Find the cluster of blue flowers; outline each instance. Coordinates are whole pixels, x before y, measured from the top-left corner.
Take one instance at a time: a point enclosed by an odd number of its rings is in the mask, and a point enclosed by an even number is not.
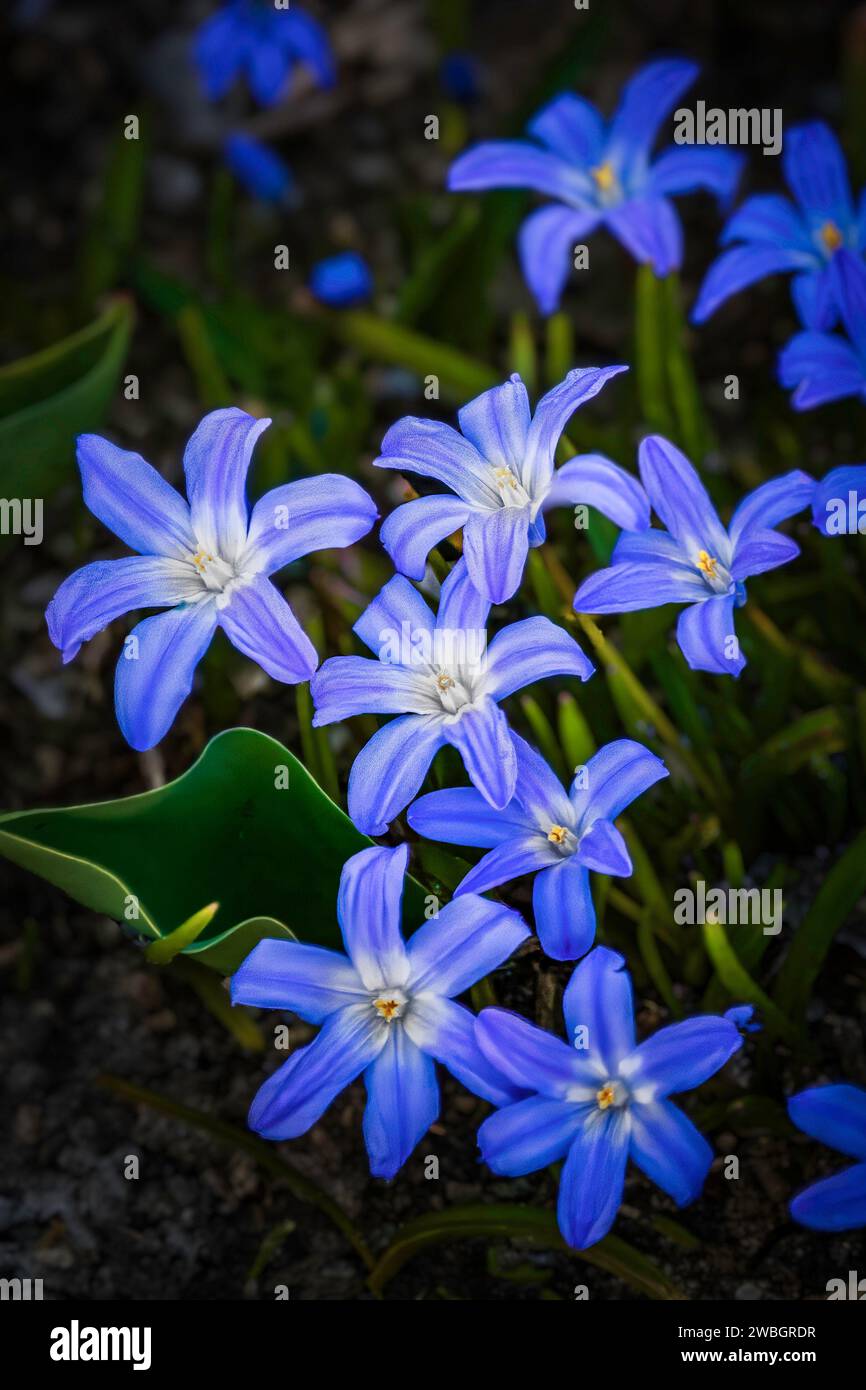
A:
[[[637,1043],[630,978],[618,953],[597,945],[590,872],[627,877],[633,864],[616,820],[627,806],[669,774],[663,762],[637,741],[622,738],[599,749],[566,790],[538,752],[512,730],[502,705],[516,690],[549,677],[591,678],[594,667],[568,631],[540,615],[506,625],[487,643],[489,611],[518,593],[530,549],[545,543],[545,513],[556,506],[591,505],[621,528],[610,566],[587,577],[573,599],[579,613],[622,612],[679,602],[677,641],[692,669],[737,677],[745,665],[733,623],[750,579],[795,559],[799,547],[776,528],[810,506],[817,529],[833,535],[832,506],[843,494],[866,495],[866,467],[834,469],[820,484],[798,469],[753,490],[724,526],[693,464],[668,439],[650,435],[639,445],[637,478],[601,454],[582,454],[557,468],[556,448],[570,416],[626,368],[577,368],[532,407],[518,375],[463,405],[455,428],[433,420],[403,418],[387,431],[376,466],[435,479],[448,490],[407,501],[384,520],[380,537],[397,570],[353,628],[372,655],[319,658],[271,576],[314,549],[353,545],[374,526],[377,507],[356,481],[325,474],[275,488],[250,507],[245,486],[255,444],[268,423],[237,409],[216,410],[203,419],[184,452],[187,501],[140,457],[89,434],[77,441],[84,501],[137,555],[89,564],[64,581],[47,609],[48,632],[66,661],[114,618],[140,607],[170,610],[141,620],[125,640],[115,684],[117,721],[132,747],[149,749],[168,732],[217,627],[277,682],[310,681],[318,727],[364,713],[391,716],[355,758],[348,786],[349,815],[361,832],[380,837],[403,810],[417,835],[487,850],[443,908],[404,942],[399,924],[408,846],[367,848],[343,866],[337,909],[346,955],[297,942],[262,940],[232,978],[233,1002],[294,1012],[321,1031],[266,1081],[252,1105],[249,1124],[268,1139],[288,1139],[308,1131],[343,1088],[363,1073],[367,1090],[364,1135],[373,1174],[393,1178],[440,1113],[436,1062],[496,1109],[478,1131],[483,1157],[494,1172],[514,1177],[562,1160],[558,1219],[567,1242],[582,1249],[601,1239],[616,1219],[629,1157],[681,1206],[699,1196],[711,1164],[711,1147],[670,1097],[698,1086],[726,1065],[753,1026],[749,1007],[674,1024]],[[650,159],[658,124],[696,74],[691,63],[653,63],[630,83],[612,123],[575,95],[559,97],[534,118],[530,142],[487,143],[461,157],[451,171],[452,188],[528,185],[559,200],[528,219],[520,243],[527,277],[543,309],[552,309],[562,293],[566,247],[600,223],[662,275],[680,263],[681,230],[669,196],[701,187],[729,200],[740,160],[728,151],[675,149]],[[830,132],[813,124],[792,135],[785,168],[798,206],[779,198],[751,198],[730,221],[725,239],[737,241],[709,274],[695,314],[705,318],[729,294],[773,270],[795,271],[794,295],[807,330],[786,351],[828,365],[835,322],[866,331],[861,235]],[[211,94],[218,97],[241,70],[262,103],[280,97],[293,56],[329,77],[317,33],[296,11],[267,18],[250,0],[235,0],[200,35],[198,54]],[[498,1007],[474,1015],[455,998],[510,958],[530,934],[520,914],[480,894],[530,874],[539,944],[552,959],[577,962],[563,1000],[567,1042]],[[830,1085],[791,1099],[796,1125],[860,1161],[795,1198],[791,1212],[805,1224],[831,1230],[866,1223],[866,1097],[851,1087]],[[431,549],[460,530],[463,554],[441,585],[435,616],[421,592]],[[471,785],[416,796],[439,748],[457,749]],[[807,392],[830,399],[817,368]],[[343,266],[342,290],[359,267]]]

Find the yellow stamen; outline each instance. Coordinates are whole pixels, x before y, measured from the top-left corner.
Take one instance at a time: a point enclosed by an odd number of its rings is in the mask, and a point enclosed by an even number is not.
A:
[[[561,845],[565,843],[568,831],[565,827],[558,825],[553,825],[548,832],[547,837],[550,842],[556,845]]]
[[[606,192],[612,189],[616,183],[616,176],[612,164],[607,161],[591,169],[591,173],[600,191]]]
[[[213,555],[199,548],[194,555],[192,559],[192,563],[199,573],[203,574],[208,563],[212,563],[214,558]]]
[[[506,467],[495,469],[495,475],[498,486],[507,486],[514,489],[518,486],[517,481],[511,469]]]
[[[436,681],[437,686],[440,691],[444,692],[454,687],[456,683],[452,677],[443,671],[437,676]]]
[[[697,566],[707,578],[711,580],[717,577],[718,571],[718,561],[713,557],[704,549],[699,551],[697,559]]]
[[[397,1014],[400,1008],[400,1004],[398,1000],[381,998],[374,1001],[374,1006],[380,1013],[386,1022],[390,1023]]]
[[[831,220],[827,220],[820,229],[819,236],[825,248],[829,252],[834,252],[844,243],[844,237],[836,223]]]
[[[612,1082],[607,1082],[596,1094],[596,1098],[598,1106],[602,1111],[608,1108],[615,1102],[615,1088]]]

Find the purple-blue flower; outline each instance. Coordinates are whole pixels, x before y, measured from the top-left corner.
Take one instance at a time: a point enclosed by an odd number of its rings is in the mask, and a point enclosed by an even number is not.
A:
[[[346,251],[321,260],[314,266],[310,276],[309,289],[316,299],[330,307],[346,307],[369,299],[373,291],[373,280],[369,267],[361,255],[353,251]]]
[[[692,314],[693,322],[705,322],[728,297],[774,273],[793,273],[792,294],[802,323],[809,329],[823,330],[832,327],[838,316],[838,302],[829,266],[837,252],[845,246],[861,253],[866,245],[866,194],[862,194],[857,209],[853,204],[845,160],[835,134],[824,122],[816,121],[793,127],[786,135],[782,166],[795,201],[778,194],[759,194],[746,199],[724,228],[720,241],[729,247],[709,269]]]
[[[639,471],[650,502],[667,530],[623,531],[614,549],[611,567],[592,573],[581,585],[573,600],[576,611],[589,614],[632,611],[673,603],[688,605],[677,620],[677,641],[691,669],[738,676],[746,664],[735,633],[733,610],[746,602],[745,580],[786,563],[800,553],[796,543],[772,528],[811,504],[815,483],[807,474],[796,469],[756,488],[740,502],[725,529],[695,469],[681,451],[661,436],[648,436],[639,447]]]
[[[348,788],[348,811],[356,826],[369,835],[382,835],[393,818],[414,798],[437,751],[447,743],[459,751],[471,781],[491,807],[502,809],[512,799],[517,776],[517,757],[508,722],[497,702],[530,683],[556,675],[588,679],[594,667],[571,636],[542,615],[505,626],[487,646],[486,626],[490,604],[477,593],[463,561],[457,564],[443,584],[436,618],[418,591],[401,575],[389,581],[357,621],[353,629],[379,660],[350,655],[327,659],[310,684],[315,707],[314,725],[322,726],[363,713],[398,714],[369,740],[353,763]]]
[[[265,144],[242,133],[234,133],[228,136],[224,144],[224,155],[227,166],[248,192],[265,202],[284,203],[293,189],[293,180],[289,169],[280,157]]]
[[[857,1160],[853,1166],[809,1186],[790,1201],[790,1213],[795,1220],[812,1229],[828,1231],[841,1231],[866,1226],[866,1090],[850,1085],[839,1084],[814,1087],[788,1099],[788,1111],[793,1124],[811,1137]]]
[[[334,60],[325,31],[312,17],[294,5],[277,7],[272,0],[230,0],[199,27],[194,44],[194,56],[208,99],[218,100],[225,96],[240,74],[244,76],[255,99],[261,106],[271,106],[287,93],[292,67],[303,64],[322,87],[332,86],[335,80]]]
[[[493,810],[473,787],[433,791],[411,805],[406,819],[419,836],[491,850],[463,879],[454,895],[483,892],[525,874],[534,873],[533,902],[537,935],[545,953],[556,960],[573,960],[587,953],[595,940],[596,920],[589,875],[590,870],[614,876],[630,876],[633,866],[624,838],[613,822],[636,797],[669,773],[663,762],[639,743],[625,738],[601,747],[577,773],[568,795],[546,761],[517,734],[511,733],[517,756],[517,777],[513,800],[501,811]]]
[[[795,388],[790,402],[796,410],[804,410],[847,397],[866,399],[866,266],[860,256],[841,249],[833,258],[828,274],[847,336],[807,330],[794,336],[779,355],[778,372],[780,383],[788,389]]]
[[[574,369],[563,382],[542,397],[532,415],[527,391],[519,375],[473,399],[458,412],[460,431],[437,421],[406,416],[387,430],[376,465],[435,478],[457,495],[426,495],[398,507],[383,523],[380,536],[397,569],[415,580],[423,578],[428,552],[443,538],[463,527],[463,553],[475,587],[494,604],[507,601],[519,587],[530,546],[540,545],[545,539],[544,511],[556,506],[582,504],[593,506],[622,527],[638,530],[649,525],[649,505],[640,484],[620,467],[600,454],[579,455],[555,470],[555,449],[569,418],[581,404],[598,394],[609,379],[628,368],[619,367]]]
[[[813,523],[822,534],[831,537],[846,534],[866,535],[866,464],[854,465],[843,465],[832,470],[816,485],[812,505]]]
[[[520,140],[484,142],[460,156],[449,171],[448,187],[455,192],[507,187],[529,188],[557,200],[530,215],[520,231],[519,248],[524,275],[543,314],[556,310],[572,263],[573,248],[603,224],[638,262],[651,264],[659,276],[679,268],[682,258],[682,228],[670,196],[706,189],[725,202],[733,194],[743,159],[731,150],[670,146],[652,163],[651,150],[662,122],[699,73],[695,64],[682,60],[661,60],[647,65],[627,84],[614,117],[608,124],[591,103],[576,94],[561,94],[538,112],[527,128],[536,143]]]
[[[620,1206],[628,1157],[681,1207],[697,1199],[713,1159],[710,1145],[669,1096],[697,1087],[718,1071],[743,1043],[734,1021],[716,1015],[698,1016],[659,1030],[644,1042],[636,1045],[631,981],[621,954],[597,946],[575,969],[562,999],[568,1043],[512,1013],[495,1007],[483,1010],[476,1022],[476,1038],[488,1061],[516,1086],[535,1093],[497,1111],[481,1125],[478,1136],[483,1159],[496,1174],[517,1177],[564,1159],[558,1198],[558,1226],[569,1245],[582,1250],[602,1239],[610,1229]]]
[[[517,912],[472,895],[449,904],[419,927],[404,945],[400,929],[402,893],[409,846],[395,849],[372,847],[348,859],[342,871],[337,909],[346,955],[300,942],[262,940],[231,978],[231,1003],[292,1011],[321,1030],[313,1041],[297,1050],[262,1086],[251,1105],[248,1125],[268,1140],[296,1138],[311,1128],[341,1091],[363,1072],[367,1095],[363,1129],[372,1174],[388,1179],[395,1175],[439,1114],[440,1101],[435,1062],[441,1062],[467,1089],[495,1104],[507,1103],[520,1093],[487,1062],[474,1037],[474,1016],[453,998],[503,963],[530,934]]]
[[[143,619],[126,639],[116,672],[115,699],[118,721],[125,738],[136,750],[151,748],[165,735],[192,686],[194,671],[220,626],[234,646],[277,680],[292,684],[308,680],[319,662],[316,651],[269,576],[313,550],[349,546],[369,531],[377,515],[374,503],[358,484],[342,475],[324,474],[279,486],[248,508],[246,483],[254,446],[270,422],[230,407],[206,414],[190,439],[183,457],[188,502],[143,458],[93,434],[79,436],[77,454],[86,506],[138,555],[88,564],[64,580],[45,612],[49,634],[67,662],[74,658],[82,644],[118,617],[138,608],[167,608],[172,611]]]

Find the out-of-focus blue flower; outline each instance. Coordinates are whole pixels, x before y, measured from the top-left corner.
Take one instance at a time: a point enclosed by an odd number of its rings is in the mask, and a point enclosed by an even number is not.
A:
[[[222,99],[240,75],[244,76],[255,99],[263,106],[273,105],[287,92],[292,67],[304,65],[323,87],[332,86],[335,80],[333,56],[325,31],[312,17],[294,6],[277,8],[271,0],[231,0],[199,27],[194,44],[194,56],[207,96],[212,100]]]
[[[612,822],[639,795],[668,774],[665,764],[639,743],[625,738],[602,747],[577,773],[568,796],[545,760],[518,735],[511,733],[517,756],[517,777],[513,799],[503,811],[493,811],[474,787],[429,792],[410,807],[407,818],[414,831],[427,838],[491,850],[464,878],[454,894],[483,892],[525,874],[534,873],[533,902],[538,939],[547,955],[558,960],[572,960],[584,955],[594,943],[596,920],[589,875],[590,870],[614,876],[630,876],[633,867],[623,836]]]
[[[438,421],[405,416],[388,430],[375,465],[434,478],[448,486],[457,496],[430,495],[413,500],[396,509],[382,525],[381,538],[397,569],[414,579],[423,579],[427,554],[444,537],[463,527],[463,551],[475,588],[493,603],[506,602],[519,588],[530,546],[540,545],[545,539],[543,512],[555,506],[585,504],[595,507],[622,527],[638,530],[649,525],[649,505],[640,484],[620,467],[600,454],[579,455],[555,471],[555,448],[571,414],[583,403],[598,394],[607,381],[627,367],[577,368],[539,401],[532,416],[527,391],[519,375],[471,400],[458,413],[460,432]]]
[[[778,372],[780,383],[787,389],[795,388],[790,402],[796,410],[804,410],[847,397],[866,399],[866,266],[860,256],[842,248],[835,254],[829,267],[828,276],[847,336],[807,330],[795,335],[779,355]]]
[[[440,1101],[435,1064],[438,1060],[469,1090],[495,1104],[507,1103],[520,1093],[487,1062],[474,1037],[474,1015],[453,999],[505,961],[530,933],[518,913],[476,896],[463,897],[420,926],[405,945],[401,935],[401,904],[408,849],[372,847],[348,859],[342,871],[337,911],[347,955],[299,942],[262,940],[231,978],[232,1003],[287,1010],[322,1028],[312,1043],[298,1049],[263,1085],[250,1106],[249,1127],[271,1140],[294,1139],[311,1128],[341,1091],[363,1072],[368,1095],[362,1128],[373,1175],[392,1179],[438,1116]]]
[[[64,580],[45,612],[49,634],[67,662],[75,657],[82,644],[118,617],[139,608],[168,608],[172,611],[143,619],[126,639],[115,676],[116,715],[125,738],[138,751],[152,747],[165,735],[192,686],[194,671],[220,626],[234,646],[277,680],[291,684],[308,680],[319,662],[316,651],[269,576],[312,550],[348,546],[368,532],[377,516],[374,502],[353,479],[327,473],[274,488],[249,509],[245,486],[255,443],[270,423],[232,407],[207,414],[190,439],[183,458],[188,502],[143,458],[93,434],[79,436],[77,454],[85,503],[94,514],[138,555],[88,564]]]
[[[362,713],[399,714],[375,734],[358,755],[351,770],[348,792],[349,814],[359,829],[372,836],[383,834],[391,820],[415,797],[437,750],[448,743],[459,751],[471,780],[489,806],[503,809],[514,795],[518,761],[507,720],[498,702],[522,687],[550,676],[567,675],[586,681],[595,668],[570,635],[543,616],[527,618],[502,629],[487,647],[486,624],[490,604],[477,593],[462,560],[444,581],[436,618],[411,582],[399,575],[388,582],[358,620],[353,629],[379,660],[353,656],[327,659],[310,685],[316,708],[314,726],[326,725]]]
[[[276,153],[260,141],[241,133],[234,133],[227,138],[224,145],[224,153],[227,165],[233,174],[252,195],[266,202],[281,203],[287,199],[293,188],[293,181],[289,169]]]
[[[798,1222],[813,1229],[828,1231],[849,1230],[866,1226],[866,1091],[853,1085],[839,1084],[811,1088],[788,1099],[788,1111],[793,1124],[811,1137],[859,1161],[843,1171],[813,1184],[797,1195],[790,1203],[791,1216]]]
[[[488,1061],[517,1086],[534,1094],[502,1108],[482,1123],[478,1137],[484,1160],[495,1173],[514,1178],[565,1159],[560,1178],[558,1221],[563,1236],[572,1248],[585,1249],[603,1238],[613,1225],[621,1200],[628,1157],[681,1207],[699,1197],[712,1160],[712,1148],[684,1113],[668,1097],[694,1088],[716,1073],[742,1045],[741,1034],[729,1018],[702,1015],[661,1029],[636,1046],[631,982],[621,954],[597,946],[576,968],[562,998],[568,1044],[516,1015],[498,1008],[483,1010],[476,1023],[476,1037]]]
[[[779,194],[762,194],[749,197],[731,218],[722,232],[722,244],[741,243],[725,251],[707,272],[691,317],[696,324],[707,320],[727,298],[771,274],[793,272],[792,293],[801,321],[809,329],[823,330],[833,327],[839,313],[829,266],[838,251],[847,247],[861,253],[866,245],[866,192],[855,210],[843,153],[832,130],[824,122],[816,121],[794,127],[786,134],[783,161],[785,176],[795,202]]]
[[[368,300],[373,292],[373,279],[367,263],[361,255],[353,251],[346,251],[321,260],[314,266],[310,276],[309,289],[317,300],[331,307],[345,307]]]
[[[661,436],[648,436],[639,447],[639,471],[652,506],[667,530],[623,531],[614,549],[611,566],[588,576],[575,595],[574,608],[583,613],[627,612],[673,603],[688,604],[678,619],[677,641],[691,669],[738,676],[745,664],[734,629],[734,609],[746,603],[745,580],[786,563],[800,554],[797,544],[772,528],[811,504],[815,483],[807,474],[796,469],[756,488],[739,503],[726,531],[695,469],[681,451]]]
[[[478,100],[480,92],[480,70],[478,60],[470,53],[455,51],[445,55],[440,67],[440,79],[444,90],[453,101],[465,105],[472,105]]]
[[[743,158],[730,150],[672,146],[651,163],[651,150],[662,122],[697,75],[697,66],[685,60],[663,60],[646,65],[626,86],[614,118],[607,124],[594,106],[582,97],[564,93],[549,103],[532,119],[527,130],[535,141],[496,141],[479,144],[460,156],[449,171],[448,187],[458,192],[507,187],[530,188],[557,201],[531,214],[521,229],[519,246],[524,275],[543,313],[552,313],[557,307],[571,266],[573,246],[584,241],[599,225],[606,226],[638,262],[651,264],[659,276],[679,268],[682,258],[682,228],[670,196],[706,189],[725,202],[733,195]]]
[[[816,485],[812,507],[813,523],[824,535],[831,536],[846,534],[866,534],[866,464],[856,465],[844,465],[832,470]]]
[[[752,1020],[756,1009],[750,1005],[733,1006],[725,1011],[724,1017],[733,1023],[743,1033],[754,1033],[762,1031],[762,1024]]]

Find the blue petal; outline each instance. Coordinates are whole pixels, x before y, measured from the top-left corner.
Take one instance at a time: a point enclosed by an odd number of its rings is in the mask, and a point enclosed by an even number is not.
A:
[[[502,503],[493,484],[489,466],[471,443],[450,426],[441,422],[415,417],[404,417],[391,426],[383,439],[382,452],[374,461],[375,466],[411,472],[439,480],[466,502],[478,507],[499,508]]]
[[[352,856],[343,866],[338,897],[337,913],[347,953],[368,990],[403,986],[409,977],[409,960],[401,933],[401,910],[404,878],[408,857],[408,845],[394,849],[374,846]]]
[[[833,535],[847,532],[852,501],[850,494],[854,493],[853,504],[853,519],[855,529],[861,534],[866,533],[866,520],[861,520],[861,511],[866,514],[866,465],[844,465],[830,471],[815,487],[812,508],[813,523],[824,535]],[[844,526],[840,526],[838,518],[844,513]]]
[[[524,1093],[514,1086],[490,1064],[480,1049],[475,1036],[475,1016],[466,1008],[453,1000],[430,992],[415,997],[405,1019],[406,1032],[415,1044],[430,1056],[444,1065],[471,1092],[496,1105],[508,1105]]]
[[[550,829],[551,823],[571,827],[574,819],[572,807],[567,795],[558,778],[541,755],[520,736],[512,732],[512,737],[517,755],[518,775],[515,798],[531,819],[535,828]]]
[[[537,934],[543,952],[552,959],[561,961],[578,959],[586,954],[594,944],[596,929],[596,916],[590,885],[589,872],[572,857],[537,874],[533,886],[533,908]]]
[[[90,511],[117,536],[133,549],[145,554],[165,556],[190,561],[197,548],[191,527],[189,508],[179,493],[138,454],[122,450],[101,437],[85,433],[77,438],[77,458],[82,480],[83,499]]]
[[[536,210],[522,223],[518,238],[518,249],[524,277],[542,313],[548,315],[557,311],[563,290],[572,270],[575,247],[582,244],[601,221],[601,213],[595,208],[580,210],[558,203]]]
[[[198,544],[229,563],[240,558],[246,546],[248,525],[248,511],[246,499],[246,481],[256,441],[271,423],[269,419],[257,419],[242,410],[232,407],[213,411],[204,417],[186,445],[183,462],[193,530]]]
[[[381,541],[397,569],[403,574],[417,580],[423,579],[430,550],[441,541],[463,527],[472,513],[469,504],[456,497],[432,495],[412,500],[396,508],[383,522],[380,532]]]
[[[790,1203],[790,1213],[795,1220],[812,1229],[827,1231],[846,1231],[866,1226],[866,1163],[861,1163],[812,1185],[796,1196]]]
[[[514,595],[520,585],[528,553],[529,508],[501,506],[492,512],[472,512],[464,526],[463,549],[467,567],[475,588],[492,603],[504,603]]]
[[[793,470],[788,473],[757,487],[740,502],[734,512],[728,529],[731,542],[736,550],[738,544],[754,530],[774,527],[809,506],[813,499],[816,485],[814,479],[801,470]]]
[[[266,40],[248,43],[246,58],[247,76],[250,90],[256,101],[263,106],[271,106],[278,102],[284,94],[287,85],[290,67],[288,55],[275,44]]]
[[[653,508],[668,530],[679,542],[689,557],[696,556],[699,550],[705,548],[715,557],[727,558],[728,537],[698,473],[682,451],[662,436],[652,434],[641,441],[638,453],[639,471]]]
[[[799,319],[805,328],[817,331],[828,331],[834,327],[838,319],[838,306],[836,302],[834,283],[829,264],[814,272],[798,274],[791,281],[791,293]]]
[[[793,1123],[805,1133],[840,1152],[857,1159],[866,1160],[866,1091],[852,1085],[839,1084],[814,1087],[788,1099],[788,1112]]]
[[[340,308],[362,303],[371,297],[374,288],[372,274],[366,262],[360,254],[348,250],[320,260],[313,267],[309,281],[309,290],[316,300],[331,307]]]
[[[860,255],[840,249],[833,257],[829,273],[832,281],[841,316],[849,337],[862,359],[866,356],[866,265]]]
[[[568,1099],[573,1103],[591,1099],[598,1087],[597,1077],[585,1066],[586,1055],[517,1014],[500,1008],[485,1008],[476,1020],[476,1037],[481,1048],[490,1063],[516,1086],[558,1100]]]
[[[280,10],[274,17],[274,32],[286,50],[294,55],[316,78],[320,86],[329,87],[334,84],[336,77],[335,62],[326,31],[312,16],[294,8],[290,10]]]
[[[487,1118],[478,1130],[478,1141],[483,1160],[493,1172],[505,1177],[516,1177],[544,1168],[562,1158],[567,1151],[581,1123],[581,1108],[569,1102],[534,1096],[507,1106]]]
[[[482,393],[459,410],[458,419],[461,432],[489,464],[512,469],[519,475],[526,449],[526,439],[531,416],[528,394],[519,375],[514,374],[507,382]]]
[[[201,594],[201,583],[191,567],[174,560],[148,556],[133,556],[116,560],[94,562],[74,572],[59,587],[45,612],[50,639],[62,652],[64,664],[73,659],[83,644],[119,616],[139,608],[175,606]]]
[[[527,454],[522,475],[524,485],[530,484],[533,496],[541,495],[553,477],[555,452],[561,436],[570,418],[578,408],[597,395],[612,378],[627,370],[627,366],[618,365],[604,368],[576,368],[569,372],[562,382],[544,395],[537,404],[527,437]]]
[[[647,1102],[697,1087],[717,1072],[742,1045],[742,1037],[734,1022],[722,1016],[697,1016],[661,1029],[637,1047],[619,1069],[621,1074],[638,1093],[638,1099]]]
[[[820,120],[796,125],[786,132],[782,162],[786,180],[802,209],[818,218],[830,219],[839,225],[841,231],[847,230],[854,216],[846,163],[838,140],[828,125]]]
[[[374,735],[357,756],[351,770],[348,789],[348,813],[359,830],[371,836],[384,835],[390,823],[417,794],[435,754],[444,742],[443,721],[437,717],[406,715],[393,720]]]
[[[594,197],[592,182],[587,175],[566,160],[523,141],[490,141],[476,145],[458,157],[449,170],[447,185],[451,191],[477,191],[495,188],[526,188],[569,202],[580,202]]]
[[[337,1095],[365,1069],[385,1045],[388,1035],[387,1026],[378,1022],[374,1011],[367,1002],[362,1005],[346,1007],[330,1015],[313,1042],[294,1053],[262,1086],[253,1101],[248,1116],[249,1127],[267,1139],[280,1140],[298,1137],[312,1127]]]
[[[407,822],[420,837],[449,843],[490,849],[528,831],[529,823],[513,801],[503,810],[494,810],[477,789],[462,787],[432,792],[421,797],[410,806],[407,812]]]
[[[566,1242],[575,1249],[586,1249],[603,1238],[612,1226],[621,1202],[629,1147],[629,1128],[626,1113],[620,1110],[605,1112],[593,1107],[573,1141],[561,1173],[557,1213],[559,1227]]]
[[[224,142],[224,154],[227,166],[248,192],[266,202],[280,203],[286,200],[293,187],[293,179],[284,161],[262,142],[241,133],[233,133]]]
[[[465,561],[460,560],[452,568],[441,586],[435,630],[440,633],[446,632],[466,636],[471,633],[479,634],[479,641],[486,643],[486,625],[491,603],[475,588]]]
[[[800,554],[799,546],[789,538],[771,530],[752,529],[736,548],[730,571],[734,580],[741,581],[752,576],[770,571],[796,558]]]
[[[662,196],[641,196],[615,206],[606,213],[607,226],[638,263],[651,265],[657,276],[664,277],[681,266],[683,253],[682,227],[677,213],[672,203]]]
[[[457,718],[446,720],[440,727],[445,739],[459,751],[471,781],[494,808],[501,809],[507,805],[514,793],[516,777],[516,758],[507,720],[503,712],[488,694],[468,706],[464,706]]]
[[[196,667],[209,646],[217,624],[216,606],[212,600],[205,600],[142,620],[127,638],[116,669],[115,700],[118,723],[127,742],[138,751],[145,751],[158,743],[169,730],[181,705],[190,693]]]
[[[781,384],[787,388],[796,387],[792,402],[797,409],[806,409],[831,401],[862,393],[866,387],[866,370],[853,349],[843,338],[809,331],[796,334],[780,353],[778,361],[778,375]]]
[[[513,623],[500,630],[488,647],[485,691],[495,699],[500,700],[529,684],[555,676],[573,676],[585,682],[593,673],[594,667],[577,643],[568,633],[545,617],[536,616]]]
[[[811,269],[813,262],[810,253],[793,247],[765,244],[735,246],[724,252],[711,266],[702,284],[691,317],[693,323],[700,324],[707,320],[725,300],[749,286],[773,274]]]
[[[517,912],[475,895],[467,895],[454,900],[439,911],[437,917],[426,919],[410,938],[407,949],[410,970],[409,981],[413,992],[429,991],[449,998],[461,993],[507,960],[529,935],[528,927]]]
[[[800,214],[788,198],[777,194],[761,194],[748,197],[733,214],[725,226],[721,238],[722,244],[727,245],[734,241],[758,242],[776,247],[804,251],[812,257],[815,265],[819,264],[819,258]]]
[[[426,634],[432,639],[435,623],[434,616],[418,590],[405,578],[398,575],[387,582],[354,624],[353,630],[371,651],[378,656],[382,649],[383,633],[405,633],[410,643],[417,635]]]
[[[457,895],[465,893],[483,893],[499,885],[560,862],[560,856],[546,838],[533,829],[530,833],[523,832],[514,838],[493,848],[465,876],[456,890]]]
[[[611,125],[606,155],[624,170],[643,164],[661,125],[680,97],[696,79],[699,69],[696,64],[685,60],[665,59],[646,64],[626,85]]]
[[[640,531],[650,526],[650,510],[648,498],[638,480],[614,462],[599,454],[585,454],[573,458],[554,473],[550,489],[543,501],[544,510],[557,506],[584,504],[594,507],[618,526],[630,531]]]
[[[680,1206],[686,1206],[700,1195],[714,1156],[712,1148],[686,1115],[670,1101],[665,1100],[647,1104],[636,1104],[631,1109],[630,1157],[651,1181],[655,1183]]]
[[[707,598],[708,589],[698,571],[679,562],[648,561],[617,564],[590,574],[577,591],[574,600],[575,611],[589,614],[635,611],[672,603],[692,603]]]
[[[219,623],[235,648],[255,662],[275,680],[294,685],[309,680],[318,666],[318,654],[286,601],[267,577],[258,575],[232,589],[228,603],[218,609]]]
[[[620,1061],[632,1053],[635,1046],[632,988],[624,959],[620,954],[602,946],[597,946],[576,966],[563,997],[563,1009],[569,1038],[577,1039],[579,1027],[588,1029],[588,1047],[580,1055],[604,1068],[608,1076],[616,1076]]]
[[[265,494],[254,506],[250,520],[248,541],[243,556],[243,565],[270,574],[314,551],[348,547],[368,533],[377,518],[376,505],[364,489],[351,479],[340,474],[321,474],[279,486]]]
[[[589,166],[602,162],[605,124],[599,112],[588,100],[571,93],[564,93],[553,98],[533,117],[528,126],[529,133],[563,159],[579,166]]]
[[[354,966],[343,955],[314,945],[290,941],[266,939],[256,945],[231,978],[231,1003],[261,1008],[290,1010],[309,1023],[320,1024],[332,1013],[351,1004],[369,1001],[369,996]]]
[[[741,653],[735,630],[733,616],[735,598],[732,594],[712,597],[683,610],[677,622],[677,641],[684,656],[692,670],[702,670],[715,674],[739,675],[747,662]]]
[[[742,154],[726,149],[710,149],[695,147],[671,147],[663,152],[652,166],[649,176],[649,187],[653,193],[667,195],[681,194],[704,190],[714,194],[723,205],[733,197],[744,163]]]
[[[363,713],[392,714],[430,714],[431,696],[429,681],[425,684],[418,669],[356,656],[328,658],[311,680],[311,693],[315,706],[314,727],[320,727]]]
[[[598,819],[582,834],[575,858],[586,868],[613,876],[629,877],[634,869],[622,834],[609,820]]]
[[[605,745],[589,758],[584,770],[585,776],[575,780],[570,793],[571,800],[581,824],[589,825],[598,818],[614,820],[640,795],[669,774],[664,762],[641,744],[631,739],[620,739]],[[578,780],[587,784],[578,786]]]
[[[194,56],[207,96],[212,100],[220,100],[230,88],[243,61],[243,42],[242,27],[235,9],[224,7],[203,23],[195,35]]]
[[[439,1115],[440,1097],[434,1061],[418,1048],[403,1027],[391,1027],[388,1042],[365,1073],[367,1100],[363,1121],[363,1133],[369,1157],[371,1175],[388,1179],[393,1178]]]
[[[650,527],[639,531],[626,530],[621,533],[614,547],[611,557],[612,564],[617,566],[621,564],[663,561],[669,566],[678,566],[689,573],[694,572],[695,566],[681,544],[669,533],[654,527]]]

